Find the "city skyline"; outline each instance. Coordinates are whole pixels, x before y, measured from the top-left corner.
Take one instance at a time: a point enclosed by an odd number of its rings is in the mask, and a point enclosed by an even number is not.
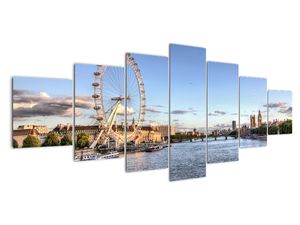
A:
[[[273,122],[271,121],[276,120],[282,121],[288,119],[292,119],[292,93],[291,91],[283,90],[269,90],[268,93],[268,100],[269,122]]]
[[[206,49],[172,44],[170,47],[171,56],[170,57],[170,79],[171,119],[170,124],[176,127],[176,132],[192,131],[194,128],[204,132],[206,124],[206,102],[205,97],[206,83],[205,79],[206,63]]]
[[[206,118],[206,79],[206,48],[171,44],[169,46],[169,68],[170,108],[170,125],[176,128],[176,134],[169,134],[169,180],[173,181],[194,178],[206,177],[205,143],[200,132],[205,132]],[[187,133],[182,134],[183,131]]]
[[[254,116],[257,123],[258,112],[260,111],[262,116],[262,123],[267,123],[267,106],[266,108],[267,100],[267,80],[264,78],[250,77],[244,76],[240,76],[240,126],[246,126],[250,127],[250,116]]]
[[[72,106],[72,81],[68,79],[35,77],[29,77],[13,76],[13,129],[18,129],[19,126],[26,125],[46,125],[50,130],[54,128],[59,124],[64,123],[62,124],[72,123],[72,115],[73,111]]]

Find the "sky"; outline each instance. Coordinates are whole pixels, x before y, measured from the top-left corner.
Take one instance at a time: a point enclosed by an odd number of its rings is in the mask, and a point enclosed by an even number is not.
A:
[[[219,129],[225,129],[232,128],[232,121],[234,120],[238,123],[238,64],[232,64],[216,62],[207,62],[208,78],[208,130]]]
[[[261,78],[251,77],[240,76],[240,120],[241,126],[244,125],[250,126],[250,115],[255,115],[256,119],[256,124],[257,122],[258,111],[260,110],[262,115],[262,122],[265,123],[267,122],[267,106],[266,108],[267,100],[267,81],[265,78]]]
[[[98,125],[97,121],[95,118],[97,112],[93,109],[94,105],[94,99],[91,97],[94,93],[94,89],[92,85],[95,79],[94,72],[97,72],[98,65],[90,64],[75,64],[75,72],[74,76],[75,84],[75,125]],[[106,66],[105,74],[103,80],[103,90],[104,108],[108,115],[112,106],[116,103],[110,99],[113,97],[119,97],[124,95],[124,68],[117,66]],[[117,111],[119,112],[116,118],[117,122],[120,123],[124,120],[124,112],[122,115],[121,111]],[[121,110],[121,106],[120,108],[117,110]]]
[[[163,56],[159,56],[140,54],[131,53],[131,55],[134,59],[138,66],[140,70],[144,84],[145,94],[146,99],[145,103],[146,107],[144,120],[144,125],[168,125],[168,58]],[[139,102],[140,96],[137,88],[137,84],[136,77],[131,67],[128,64],[127,69],[127,86],[129,99],[127,104],[129,109],[135,113],[128,116],[128,122],[131,123],[134,116],[136,122],[138,120],[139,106]]]
[[[291,91],[277,90],[269,90],[268,93],[269,116],[269,121],[274,121],[272,120],[278,119],[281,121],[287,119],[292,119],[292,93]]]
[[[67,79],[46,78],[30,77],[23,77],[15,76],[13,79],[13,128],[16,129],[21,125],[31,124],[38,125],[47,125],[49,129],[53,129],[57,124],[61,123],[63,124],[72,123],[72,81]]]
[[[194,129],[194,128],[201,131],[205,131],[206,121],[206,106],[205,91],[206,83],[205,79],[206,67],[206,49],[202,48],[170,44],[170,87],[171,97],[171,125],[176,125],[176,132],[190,131]]]

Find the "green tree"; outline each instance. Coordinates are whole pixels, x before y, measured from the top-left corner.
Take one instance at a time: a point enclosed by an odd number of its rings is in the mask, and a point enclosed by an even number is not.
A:
[[[257,128],[251,130],[252,135],[253,134],[256,134],[262,136],[267,135],[267,127],[265,126]]]
[[[72,145],[72,139],[71,135],[64,135],[64,136],[61,140],[61,145]]]
[[[41,144],[40,141],[37,136],[29,135],[23,140],[23,148],[32,147],[40,147]]]
[[[19,147],[18,143],[14,138],[13,140],[13,148],[18,148]]]
[[[282,134],[288,134],[292,133],[292,120],[288,120],[284,122],[279,125],[279,133]]]
[[[76,147],[80,148],[84,148],[89,146],[89,138],[87,134],[85,133],[81,133],[77,135]]]
[[[56,133],[52,132],[50,132],[47,136],[45,142],[44,140],[43,146],[56,146],[60,145],[60,141],[58,135]]]
[[[278,134],[278,127],[276,126],[270,126],[268,129],[268,134],[270,135],[274,134]]]

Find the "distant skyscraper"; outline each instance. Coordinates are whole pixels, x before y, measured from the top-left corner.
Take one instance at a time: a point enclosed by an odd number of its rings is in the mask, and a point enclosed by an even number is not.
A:
[[[232,122],[232,130],[236,130],[236,121],[234,119]]]
[[[256,126],[255,115],[250,115],[250,128],[256,128]]]
[[[262,116],[260,111],[259,109],[258,116],[258,127],[261,127],[262,125]]]

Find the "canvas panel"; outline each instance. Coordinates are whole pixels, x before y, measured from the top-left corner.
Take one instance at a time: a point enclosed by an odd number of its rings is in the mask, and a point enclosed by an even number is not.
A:
[[[126,171],[131,172],[149,170],[168,168],[168,150],[167,146],[168,130],[168,57],[130,53],[126,53],[126,88],[127,92],[126,96],[126,141]]]
[[[171,44],[169,48],[169,69],[170,91],[170,132],[169,155],[169,179],[171,181],[202,177],[206,176],[205,138],[206,130],[206,101],[205,97],[206,83],[205,79],[206,69],[206,49],[202,48]]]
[[[208,101],[207,105],[208,109],[207,117],[208,121],[207,158],[208,163],[214,163],[234,161],[238,161],[238,151],[239,147],[238,134],[238,81],[238,65],[218,62],[208,62],[207,65]]]
[[[75,104],[74,111],[75,117],[74,121],[75,125],[75,132],[74,136],[75,140],[74,159],[76,161],[80,161],[117,158],[122,157],[124,152],[124,119],[125,115],[124,106],[124,67],[103,65],[85,64],[75,64],[74,73],[74,97]]]
[[[265,78],[261,78],[240,76],[239,80],[240,88],[240,127],[239,131],[240,137],[240,148],[244,148],[265,147],[267,144],[267,81]]]
[[[12,115],[13,130],[12,134],[13,138],[13,148],[19,148],[43,147],[72,145],[72,115],[73,111],[72,106],[72,81],[68,79],[45,78],[39,77],[25,77],[18,76],[13,77],[12,104],[13,104]]]

